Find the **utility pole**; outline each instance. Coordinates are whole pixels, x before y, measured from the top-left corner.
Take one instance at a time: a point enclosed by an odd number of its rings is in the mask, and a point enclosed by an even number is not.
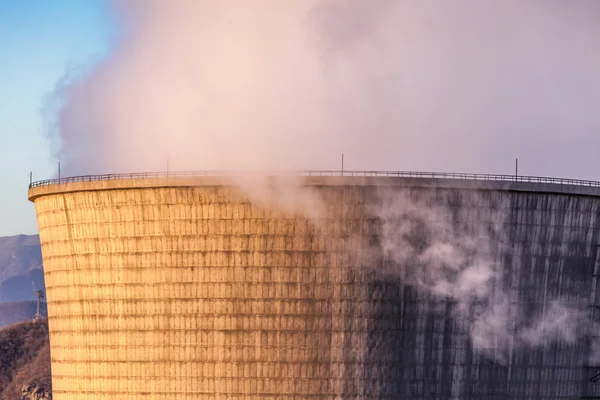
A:
[[[59,160],[58,165],[58,178],[60,181],[61,175],[61,164]]]
[[[36,321],[40,320],[42,318],[41,311],[41,303],[44,298],[45,298],[44,294],[42,290],[36,290],[35,293],[37,297],[37,308],[36,313],[34,319]]]
[[[343,176],[344,172],[344,153],[342,153],[341,156],[341,173]]]
[[[515,161],[515,178],[517,181],[518,175],[518,158],[516,158]]]

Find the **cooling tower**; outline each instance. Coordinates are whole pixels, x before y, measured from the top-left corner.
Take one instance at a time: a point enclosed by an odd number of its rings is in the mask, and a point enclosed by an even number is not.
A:
[[[600,188],[593,182],[474,175],[306,176],[278,180],[276,195],[266,194],[273,183],[235,186],[230,178],[214,176],[165,176],[157,175],[90,176],[38,182],[30,186],[29,197],[36,207],[46,280],[54,398],[107,400],[150,399],[566,399],[595,395],[594,370],[589,357],[594,348],[592,335],[580,333],[574,338],[527,345],[499,332],[513,332],[551,310],[553,298],[586,313],[596,305],[597,247],[600,243]],[[487,248],[482,259],[460,261],[496,266],[487,295],[467,305],[489,307],[499,293],[505,293],[508,323],[484,333],[489,343],[474,343],[476,310],[466,310],[458,295],[444,296],[444,288],[419,286],[428,267],[425,249],[441,232],[460,243],[476,243],[471,249]]]

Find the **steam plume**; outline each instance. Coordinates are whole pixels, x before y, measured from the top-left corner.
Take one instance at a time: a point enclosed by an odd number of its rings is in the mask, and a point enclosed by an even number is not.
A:
[[[600,101],[600,57],[598,2],[589,0],[566,3],[560,0],[434,1],[379,0],[374,2],[351,0],[240,1],[180,0],[126,0],[112,2],[121,35],[107,59],[70,83],[58,86],[55,100],[63,105],[52,128],[64,174],[73,174],[164,170],[169,155],[172,170],[194,169],[339,168],[339,153],[346,152],[347,168],[441,170],[511,173],[514,157],[520,157],[521,170],[534,174],[590,178],[600,165],[594,151],[600,119],[594,105]]]
[[[384,273],[402,276],[405,282],[441,298],[449,299],[454,302],[458,317],[468,320],[471,339],[474,349],[499,362],[506,362],[510,351],[530,347],[542,347],[558,342],[573,343],[582,337],[588,324],[587,317],[583,311],[560,301],[549,294],[542,309],[531,311],[532,305],[519,298],[518,293],[512,296],[502,281],[502,262],[500,256],[510,250],[506,248],[510,243],[506,237],[502,210],[508,209],[507,205],[487,203],[472,192],[469,204],[451,209],[440,204],[452,203],[440,193],[434,204],[426,204],[404,194],[381,191],[382,204],[375,211],[382,222],[381,245],[387,264]],[[483,208],[471,204],[486,204]]]

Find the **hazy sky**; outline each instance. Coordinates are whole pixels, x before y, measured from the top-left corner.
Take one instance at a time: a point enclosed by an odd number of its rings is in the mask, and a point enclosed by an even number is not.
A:
[[[0,235],[35,231],[33,207],[25,201],[28,172],[34,170],[34,180],[52,176],[55,170],[52,151],[63,161],[64,171],[73,174],[123,172],[163,169],[168,155],[173,169],[215,169],[275,167],[333,169],[339,166],[339,153],[345,152],[347,169],[414,170],[441,170],[459,172],[512,173],[517,156],[521,174],[600,179],[600,111],[600,2],[596,0],[298,0],[219,0],[132,0],[109,3],[73,0],[39,1],[6,0],[0,3],[0,70],[1,172],[4,190],[0,205]],[[40,111],[46,94],[54,88],[69,66],[89,65],[101,60],[73,85],[60,85],[53,96],[67,105],[56,116],[55,142],[48,144]],[[108,53],[108,40],[113,32],[112,17],[119,21],[122,34]]]
[[[43,133],[44,129],[41,113],[45,96],[53,90],[55,85],[69,67],[92,62],[106,54],[111,27],[107,6],[100,1],[88,0],[1,0],[0,5],[0,180],[2,187],[0,194],[0,236],[24,233],[37,233],[33,204],[27,201],[27,187],[31,170],[35,179],[49,178],[57,170],[51,158],[48,142]]]

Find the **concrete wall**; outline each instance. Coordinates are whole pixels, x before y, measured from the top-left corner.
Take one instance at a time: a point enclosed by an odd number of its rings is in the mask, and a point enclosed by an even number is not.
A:
[[[592,289],[592,275],[599,235],[600,198],[593,196],[533,192],[481,185],[457,188],[399,180],[343,180],[321,178],[308,181],[328,206],[320,222],[252,204],[247,197],[213,179],[197,182],[146,180],[64,184],[32,189],[29,194],[36,207],[46,278],[54,395],[56,400],[79,399],[319,398],[558,399],[580,395],[586,377],[582,365],[588,344],[584,341],[545,349],[515,352],[505,366],[494,362],[471,350],[467,325],[454,310],[454,303],[413,288],[399,276],[383,276],[376,271],[382,260],[377,248],[382,224],[371,211],[382,193],[406,195],[416,201],[449,210],[461,210],[466,225],[478,226],[502,219],[505,235],[492,255],[503,267],[503,278],[496,283],[535,311],[556,293],[574,304],[588,304]],[[376,250],[368,257],[361,256],[365,248]]]

